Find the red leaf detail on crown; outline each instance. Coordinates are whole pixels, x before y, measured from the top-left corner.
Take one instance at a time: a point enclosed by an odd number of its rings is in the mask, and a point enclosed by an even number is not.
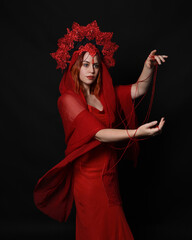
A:
[[[79,48],[79,50],[77,51],[79,54],[79,55],[83,52],[89,52],[92,57],[93,57],[97,54],[95,53],[99,53],[99,51],[96,47],[96,46],[91,43],[87,43],[84,47],[82,44]]]
[[[86,26],[80,26],[78,23],[74,22],[72,26],[72,30],[70,31],[67,27],[67,34],[63,37],[59,39],[57,44],[58,48],[56,52],[50,54],[57,62],[57,69],[59,68],[64,69],[67,67],[67,63],[69,63],[72,56],[70,55],[69,51],[75,48],[74,42],[80,42],[85,38],[86,38],[90,41],[95,40],[96,45],[101,46],[102,46],[102,50],[101,53],[103,56],[103,60],[107,67],[111,67],[115,65],[115,61],[113,58],[114,53],[118,48],[119,47],[116,43],[112,42],[111,41],[113,34],[112,32],[101,32],[97,24],[96,20],[91,23],[90,23]],[[88,43],[84,46],[82,45],[77,49],[80,55],[83,51],[89,51],[91,55],[97,54],[96,53],[96,46],[91,43]]]

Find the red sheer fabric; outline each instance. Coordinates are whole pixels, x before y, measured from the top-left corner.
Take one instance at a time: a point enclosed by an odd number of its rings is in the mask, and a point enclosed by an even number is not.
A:
[[[58,164],[46,173],[43,177],[39,179],[34,191],[34,200],[37,207],[46,214],[55,219],[59,221],[67,220],[69,213],[70,213],[73,201],[72,187],[72,183],[73,161],[80,156],[100,144],[100,142],[96,140],[92,139],[96,132],[106,127],[102,123],[97,120],[85,107],[82,102],[78,101],[79,99],[69,94],[63,94],[58,100],[58,106],[64,126],[65,134],[65,140],[67,144],[67,147],[65,151],[65,158]]]
[[[70,64],[61,81],[59,88],[61,95],[58,100],[58,107],[63,123],[65,134],[65,140],[67,147],[65,151],[65,158],[51,169],[43,176],[39,180],[34,190],[34,201],[37,207],[43,212],[49,216],[59,221],[66,221],[70,213],[74,198],[73,189],[73,175],[74,165],[77,159],[83,155],[91,151],[103,144],[94,138],[96,132],[102,129],[116,127],[121,123],[122,123],[125,128],[136,128],[136,122],[133,102],[132,101],[130,92],[131,86],[121,86],[115,87],[113,86],[111,77],[105,64],[102,61],[102,86],[99,98],[104,107],[105,113],[105,122],[103,122],[89,111],[84,95],[80,90],[79,94],[74,92],[74,82],[71,76],[71,68],[77,59],[78,54],[74,53]],[[114,144],[105,144],[106,149],[109,151],[109,155],[103,166],[102,173],[102,183],[105,190],[109,205],[121,205],[121,199],[119,193],[116,166],[122,155],[118,160]],[[123,155],[129,145],[129,157],[133,158],[136,167],[138,150],[136,149],[137,143],[130,141],[124,149],[123,147]],[[120,117],[118,121],[117,120],[118,114]],[[121,114],[124,119],[121,119]]]
[[[73,193],[76,207],[76,240],[82,240],[86,239],[97,240],[95,239],[104,240],[117,240],[121,239],[128,240],[133,240],[132,234],[125,217],[121,204],[121,200],[119,190],[117,169],[114,166],[112,177],[109,183],[111,186],[110,188],[103,184],[102,175],[105,164],[109,162],[112,154],[116,159],[116,153],[107,143],[103,143],[79,157],[74,163],[73,181],[74,187]],[[105,125],[106,121],[106,117],[105,108],[102,112],[92,106],[88,106],[90,112],[101,122]],[[109,194],[112,198],[108,199]]]

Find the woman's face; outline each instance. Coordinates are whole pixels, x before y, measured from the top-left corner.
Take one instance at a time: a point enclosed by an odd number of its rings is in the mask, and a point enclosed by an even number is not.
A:
[[[91,85],[96,79],[99,72],[99,67],[98,56],[96,55],[95,54],[94,58],[88,53],[90,52],[86,52],[84,55],[82,65],[80,69],[79,76],[79,77],[82,82],[87,85]]]

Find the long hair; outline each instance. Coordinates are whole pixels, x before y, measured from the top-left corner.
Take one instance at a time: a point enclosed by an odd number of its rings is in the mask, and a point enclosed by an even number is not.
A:
[[[79,94],[80,88],[85,96],[85,91],[82,83],[79,77],[79,75],[80,69],[82,65],[83,59],[85,52],[83,52],[78,58],[73,66],[71,70],[71,74],[73,79],[75,82],[75,92]],[[95,80],[92,84],[90,90],[91,94],[95,94],[93,95],[98,96],[100,92],[101,86],[101,78],[102,80],[101,73],[101,59],[99,55],[98,54],[99,71],[96,79]]]

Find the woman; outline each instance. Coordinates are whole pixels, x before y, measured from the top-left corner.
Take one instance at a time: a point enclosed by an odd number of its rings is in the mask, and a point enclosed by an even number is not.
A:
[[[67,68],[64,74],[59,87],[61,95],[58,100],[58,106],[65,132],[65,140],[67,147],[65,151],[65,158],[45,174],[38,182],[34,191],[34,200],[37,207],[46,214],[59,221],[66,221],[70,213],[73,201],[75,201],[76,209],[76,239],[103,240],[132,240],[133,236],[129,227],[122,209],[122,202],[119,192],[117,166],[118,161],[116,143],[128,142],[127,147],[129,147],[129,156],[132,156],[136,164],[138,151],[136,139],[154,136],[161,132],[165,121],[163,117],[157,127],[157,121],[144,124],[137,128],[136,123],[133,100],[146,93],[152,78],[153,69],[156,63],[160,64],[165,61],[166,55],[155,55],[156,50],[152,51],[145,62],[143,70],[140,77],[136,83],[131,85],[114,87],[107,67],[114,66],[113,54],[119,48],[116,44],[111,42],[112,33],[101,33],[95,21],[85,27],[75,23],[65,36],[58,41],[58,48],[57,52],[51,54],[57,61],[59,67],[63,69]],[[120,129],[120,124],[124,124],[124,129]]]

